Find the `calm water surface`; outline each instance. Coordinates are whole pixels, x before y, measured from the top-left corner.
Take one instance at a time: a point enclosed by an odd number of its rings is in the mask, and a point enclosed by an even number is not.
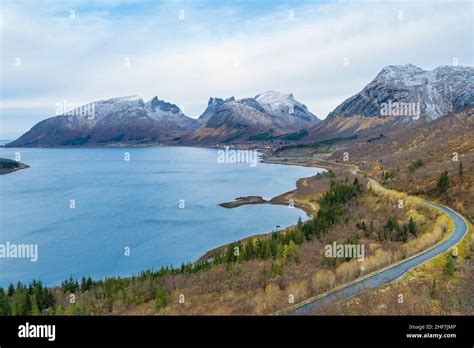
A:
[[[37,244],[39,253],[38,260],[0,258],[0,285],[38,279],[49,285],[55,285],[71,275],[75,277],[90,276],[97,279],[109,276],[125,276],[138,273],[142,270],[169,265],[179,266],[183,262],[194,261],[209,249],[254,234],[272,231],[278,225],[293,225],[299,217],[306,218],[303,211],[282,206],[263,205],[245,206],[234,209],[221,208],[218,204],[240,196],[257,195],[269,198],[293,189],[298,178],[315,175],[320,169],[259,163],[255,168],[245,164],[223,164],[217,162],[217,149],[168,147],[163,148],[20,149],[0,149],[0,157],[14,159],[16,151],[21,153],[21,161],[30,165],[28,169],[0,176],[0,243]],[[124,152],[130,152],[130,161],[124,161]],[[123,255],[126,247],[130,248],[130,256]],[[70,200],[75,200],[75,209],[70,208]],[[180,200],[184,200],[184,208],[180,208]]]

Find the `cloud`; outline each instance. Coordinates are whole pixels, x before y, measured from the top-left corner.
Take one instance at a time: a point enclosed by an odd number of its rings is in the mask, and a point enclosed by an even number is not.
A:
[[[272,6],[250,2],[187,2],[109,1],[95,7],[86,7],[83,2],[54,3],[55,7],[30,2],[2,4],[1,44],[3,53],[1,59],[2,69],[1,110],[4,115],[24,115],[32,124],[38,120],[39,109],[46,114],[42,118],[54,114],[54,105],[65,99],[78,103],[137,93],[147,100],[155,95],[179,105],[191,116],[197,117],[204,109],[209,97],[248,97],[269,89],[292,92],[318,116],[324,117],[343,100],[359,91],[386,65],[413,63],[425,69],[450,64],[455,56],[461,65],[473,65],[473,31],[465,30],[473,25],[472,2],[342,2],[311,4],[307,3],[279,2]],[[8,132],[17,131],[27,123],[10,116],[2,125]],[[15,67],[16,57],[21,58],[21,67]],[[349,65],[342,65],[345,58]],[[75,11],[73,20],[70,11]]]

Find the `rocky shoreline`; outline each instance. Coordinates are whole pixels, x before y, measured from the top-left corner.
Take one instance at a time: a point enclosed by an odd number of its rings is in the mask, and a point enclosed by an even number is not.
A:
[[[239,207],[243,205],[262,204],[289,205],[292,199],[294,207],[305,211],[309,219],[313,217],[317,212],[319,207],[317,203],[306,199],[299,199],[300,196],[304,196],[305,192],[311,187],[312,194],[323,194],[329,187],[328,182],[326,188],[318,188],[318,184],[313,184],[318,181],[318,177],[323,175],[323,173],[311,177],[299,178],[296,183],[297,188],[277,196],[269,200],[265,200],[260,196],[253,196],[239,197],[232,201],[219,204],[220,206],[230,209]],[[328,154],[321,155],[317,155],[310,157],[305,156],[289,157],[280,157],[274,156],[274,152],[268,148],[256,148],[262,154],[261,163],[289,165],[311,167],[325,169],[327,173],[335,173],[340,174],[344,172],[354,176],[354,168],[350,165],[327,160]],[[225,250],[228,244],[224,244],[208,251],[196,261],[201,262],[211,257],[217,252]],[[244,242],[249,239],[266,237],[264,236],[270,236],[271,232],[248,236],[240,241]],[[281,229],[283,231],[296,225],[292,225]]]
[[[260,196],[255,196],[237,197],[234,201],[218,204],[224,208],[231,209],[245,205],[262,204],[284,205],[289,206],[291,202],[294,207],[304,211],[310,220],[317,212],[318,208],[317,203],[295,197],[300,195],[304,196],[305,191],[314,183],[322,173],[309,177],[304,177],[297,180],[295,189],[276,196],[269,200],[266,200]],[[263,149],[258,149],[262,156],[262,163],[274,164],[293,165],[318,168],[323,169],[327,172],[340,170],[341,166],[336,163],[324,160],[320,158],[297,157],[293,158],[281,158],[273,156],[273,151],[267,148]],[[219,252],[225,250],[229,243],[217,247],[208,251],[196,260],[198,263],[204,261]],[[243,242],[249,239],[258,238],[262,238],[266,236],[270,236],[271,232],[251,235],[241,240]],[[296,226],[292,225],[280,229],[285,230]],[[322,194],[327,190],[317,190]]]

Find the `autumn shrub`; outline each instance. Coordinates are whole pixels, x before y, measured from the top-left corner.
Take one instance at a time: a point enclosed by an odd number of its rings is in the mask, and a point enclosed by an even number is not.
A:
[[[313,292],[313,294],[319,294],[333,288],[335,285],[336,280],[336,276],[334,272],[330,270],[318,270],[314,275],[311,280],[311,289]]]

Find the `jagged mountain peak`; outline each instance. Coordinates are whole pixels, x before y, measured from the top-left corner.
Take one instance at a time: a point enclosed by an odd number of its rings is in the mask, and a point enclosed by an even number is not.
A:
[[[295,100],[293,94],[274,91],[268,91],[249,98],[236,99],[232,97],[225,100],[218,98],[211,98],[205,112],[200,116],[201,126],[189,135],[188,139],[193,142],[224,142],[228,141],[237,142],[268,140],[289,133],[310,128],[321,121],[308,110],[305,105]]]
[[[180,113],[182,112],[180,108],[177,105],[161,100],[156,96],[149,100],[146,104],[146,105],[152,112],[156,112],[157,109],[162,110],[160,111],[175,113]]]
[[[234,96],[231,96],[231,97],[224,99],[216,97],[210,97],[208,103],[208,105],[221,105],[226,102],[236,101]]]
[[[225,99],[214,97],[210,97],[206,109],[203,113],[199,118],[200,122],[205,122],[216,112],[219,107],[226,103],[233,102],[234,102],[236,97],[232,96],[230,97]]]

